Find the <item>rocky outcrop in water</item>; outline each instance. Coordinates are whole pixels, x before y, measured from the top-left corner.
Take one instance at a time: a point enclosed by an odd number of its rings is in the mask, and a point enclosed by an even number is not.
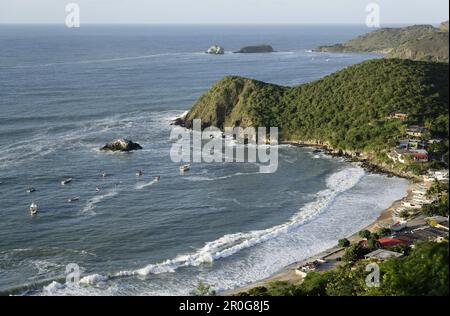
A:
[[[218,45],[213,45],[205,52],[208,54],[217,55],[221,55],[225,54],[225,49],[222,47]]]
[[[265,44],[264,45],[250,46],[244,47],[234,53],[242,53],[246,54],[251,53],[270,53],[275,52],[272,46]]]
[[[116,151],[127,152],[132,151],[139,150],[143,149],[142,146],[137,143],[134,143],[133,141],[125,139],[119,139],[114,141],[107,144],[100,149],[103,151]]]

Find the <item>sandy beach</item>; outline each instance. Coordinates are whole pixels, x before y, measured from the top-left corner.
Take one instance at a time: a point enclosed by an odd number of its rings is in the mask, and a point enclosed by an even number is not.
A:
[[[318,271],[321,272],[336,268],[342,263],[336,259],[343,257],[346,249],[341,247],[336,246],[318,254],[303,260],[293,263],[270,277],[262,280],[230,291],[226,291],[220,294],[226,296],[231,295],[235,295],[242,292],[246,292],[254,288],[262,286],[267,286],[267,283],[283,281],[294,283],[300,282],[303,278],[295,273],[295,269],[302,265],[319,259],[326,260],[326,262],[319,267]],[[392,216],[393,211],[401,205],[402,200],[409,199],[413,196],[413,191],[414,185],[419,181],[416,179],[410,179],[407,194],[403,198],[393,202],[391,206],[381,212],[380,216],[372,223],[365,228],[362,228],[373,232],[382,227],[387,227],[395,223]],[[355,243],[361,240],[357,233],[346,237],[351,243]]]

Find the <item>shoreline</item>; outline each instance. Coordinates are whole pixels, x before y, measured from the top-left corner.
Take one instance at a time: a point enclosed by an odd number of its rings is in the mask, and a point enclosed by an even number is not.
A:
[[[326,154],[335,157],[342,157],[347,158],[349,163],[361,163],[360,167],[369,173],[382,174],[392,177],[396,177],[403,178],[408,180],[408,185],[405,196],[399,200],[393,201],[389,207],[383,210],[375,221],[353,234],[349,236],[343,237],[348,239],[352,244],[361,240],[358,235],[360,230],[365,230],[374,231],[379,228],[389,226],[394,224],[393,211],[401,205],[402,200],[411,198],[413,195],[413,188],[419,179],[403,174],[395,174],[367,160],[355,159],[355,157],[349,157],[345,155],[334,155],[327,146],[316,144],[302,144],[291,142],[283,142],[283,144],[288,144],[304,148],[310,148],[322,150]],[[247,292],[254,288],[262,286],[267,286],[267,283],[273,282],[286,281],[294,283],[301,282],[303,278],[295,273],[295,269],[304,264],[319,259],[334,260],[324,265],[317,271],[322,272],[337,268],[340,264],[335,259],[341,255],[345,249],[338,246],[336,240],[336,246],[304,259],[295,262],[284,267],[272,275],[264,279],[230,290],[219,293],[220,296],[229,296],[236,295],[242,292]]]

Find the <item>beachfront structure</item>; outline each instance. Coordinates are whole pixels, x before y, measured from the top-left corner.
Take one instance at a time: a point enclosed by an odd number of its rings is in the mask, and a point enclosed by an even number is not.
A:
[[[412,125],[414,126],[408,126],[407,131],[406,129],[406,134],[409,136],[423,138],[428,137],[430,136],[430,132],[424,127],[416,125]]]
[[[381,248],[390,247],[401,245],[405,245],[408,243],[406,243],[402,240],[395,238],[385,237],[387,238],[382,238],[377,241]]]
[[[389,116],[388,119],[397,119],[402,121],[406,121],[409,117],[410,116],[406,113],[396,112],[398,113],[394,113]]]
[[[396,148],[398,149],[393,149],[391,152],[387,154],[390,159],[396,162],[401,162],[399,163],[405,164],[406,162],[406,157],[409,152],[407,149],[400,149]]]
[[[316,271],[320,266],[323,262],[324,263],[326,262],[323,260],[316,260],[312,262],[309,262],[303,265],[296,269],[295,270],[295,274],[300,276],[305,278],[308,273]]]
[[[426,241],[432,241],[437,242],[443,239],[447,239],[447,241],[449,237],[449,233],[448,230],[438,229],[440,228],[433,227],[426,225],[425,225],[411,231],[411,236],[417,240]]]
[[[416,139],[407,139],[399,141],[398,146],[397,148],[402,149],[410,150],[425,149],[426,147],[426,142],[422,141],[424,140]]]
[[[418,149],[411,151],[413,161],[418,162],[428,162],[429,160],[429,155],[427,151],[428,150],[421,149]]]
[[[413,162],[428,162],[429,160],[429,155],[427,150],[423,149],[416,149],[412,150],[399,148],[395,148],[391,152],[387,154],[390,159],[396,162],[403,163],[401,164],[406,164],[408,160],[412,161]]]
[[[429,174],[424,176],[424,181],[427,182],[435,182],[433,181],[448,182],[449,180],[449,170],[442,170],[440,171],[430,171]]]
[[[401,204],[402,207],[410,209],[421,209],[423,205],[424,204],[418,203],[420,202],[410,201],[403,201]]]
[[[384,261],[391,258],[398,258],[403,256],[403,254],[396,252],[383,249],[378,249],[374,251],[366,255],[365,254],[365,259],[374,259],[380,261]]]

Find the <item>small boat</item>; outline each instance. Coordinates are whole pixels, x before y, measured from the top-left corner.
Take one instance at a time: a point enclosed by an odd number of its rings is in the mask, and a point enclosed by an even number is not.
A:
[[[144,175],[143,174],[142,170],[139,170],[136,174],[136,176],[140,177],[140,176]]]
[[[71,183],[72,182],[72,178],[68,178],[64,179],[62,182],[61,180],[61,185],[65,185]]]
[[[102,175],[103,178],[106,178],[107,177],[107,173],[105,172],[103,172]]]
[[[38,211],[38,207],[36,203],[33,202],[30,206],[30,212],[32,215],[36,215]]]
[[[97,193],[101,191],[102,190],[98,187],[96,187],[96,191]]]
[[[36,189],[32,187],[30,187],[27,189],[27,193],[32,193],[36,191]]]
[[[75,197],[68,200],[69,204],[70,203],[74,202],[79,201],[80,198],[79,197]]]
[[[180,171],[182,172],[186,172],[190,170],[190,165],[183,165],[181,166],[180,167]]]
[[[154,177],[155,182],[156,181],[160,181],[161,177],[159,176],[155,176],[157,177]]]

